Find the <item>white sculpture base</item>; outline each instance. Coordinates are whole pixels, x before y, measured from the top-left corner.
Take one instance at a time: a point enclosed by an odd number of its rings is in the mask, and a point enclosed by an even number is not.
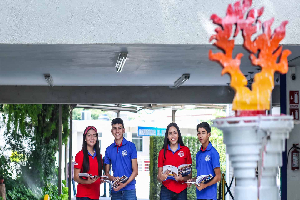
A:
[[[250,116],[248,117],[234,117],[222,118],[214,120],[214,126],[222,130],[223,132],[223,141],[226,145],[226,149],[233,167],[236,179],[235,196],[235,200],[257,200],[258,198],[261,200],[278,200],[278,189],[276,185],[276,181],[277,167],[282,165],[282,159],[281,154],[285,147],[285,141],[288,137],[289,133],[293,127],[293,120],[291,116]],[[259,167],[259,178],[256,177],[256,168]]]

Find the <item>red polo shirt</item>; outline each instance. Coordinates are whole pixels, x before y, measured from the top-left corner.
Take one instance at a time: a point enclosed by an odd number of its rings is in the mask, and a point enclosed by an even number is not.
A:
[[[192,161],[190,151],[188,147],[179,145],[179,147],[175,152],[175,153],[170,150],[167,148],[165,156],[166,158],[165,160],[164,155],[164,149],[163,149],[159,152],[158,161],[158,167],[162,167],[166,165],[172,165],[176,167],[177,167],[183,164],[192,164]],[[178,193],[182,192],[183,190],[187,188],[187,184],[186,184],[182,181],[177,182],[176,180],[168,179],[167,180],[162,182],[163,185],[168,189],[173,192]]]
[[[100,193],[100,177],[98,180],[91,184],[78,184],[77,187],[77,192],[76,196],[79,197],[87,197],[91,199],[99,199]],[[90,168],[88,172],[86,172],[92,175],[96,175],[99,176],[98,171],[98,161],[96,155],[93,159],[93,156],[89,155],[89,162]],[[81,169],[80,173],[83,169],[83,161],[84,155],[82,150],[76,154],[75,159],[74,168]],[[100,153],[101,158],[102,160],[102,156]]]

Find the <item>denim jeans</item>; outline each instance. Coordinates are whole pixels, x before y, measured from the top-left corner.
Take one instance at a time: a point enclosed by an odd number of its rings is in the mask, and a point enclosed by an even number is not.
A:
[[[87,197],[76,197],[76,200],[100,200],[98,199],[91,199]]]
[[[161,187],[160,196],[160,200],[187,200],[187,189],[184,190],[178,194],[178,193],[173,192],[168,189],[163,185]]]
[[[136,191],[135,189],[133,190],[126,190],[122,191],[114,192],[111,193],[112,197],[111,195],[111,200],[135,200],[137,199],[136,195]]]

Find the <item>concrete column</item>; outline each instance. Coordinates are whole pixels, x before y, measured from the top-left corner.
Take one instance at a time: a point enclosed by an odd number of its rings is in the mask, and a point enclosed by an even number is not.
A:
[[[62,106],[63,105],[59,104],[59,133],[59,161],[58,178],[58,195],[61,195],[62,187],[61,188],[62,174]]]
[[[73,163],[72,156],[72,114],[73,106],[70,111],[70,124],[69,141],[69,163],[70,163],[68,167],[68,171],[70,172],[70,175],[68,179],[68,188],[69,200],[71,200],[71,196],[72,178],[71,174],[72,170],[72,161]]]
[[[68,174],[67,165],[68,155],[67,142],[64,146],[65,148],[65,152],[64,150],[65,154],[65,160],[64,165],[65,163],[65,169],[64,167],[65,171],[65,179],[67,182],[67,172]]]
[[[172,110],[172,122],[175,123],[175,114],[177,110]]]

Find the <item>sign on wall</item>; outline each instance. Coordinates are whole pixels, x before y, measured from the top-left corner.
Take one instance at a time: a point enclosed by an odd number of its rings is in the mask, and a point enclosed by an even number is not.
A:
[[[152,127],[142,127],[138,126],[138,136],[164,136],[166,129],[162,128]]]
[[[289,91],[289,102],[290,110],[289,114],[293,116],[294,120],[299,120],[299,91]]]

